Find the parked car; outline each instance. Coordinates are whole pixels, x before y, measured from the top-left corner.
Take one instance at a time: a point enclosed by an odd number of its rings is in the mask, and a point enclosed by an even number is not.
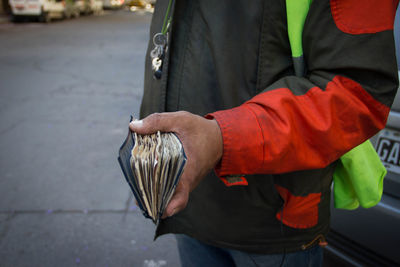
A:
[[[384,180],[384,190],[381,202],[375,207],[368,209],[359,208],[354,211],[350,211],[340,210],[332,208],[331,221],[331,231],[328,237],[329,246],[325,249],[327,261],[329,266],[400,266],[400,157],[400,92],[398,92],[391,110],[386,127],[371,140],[388,172]],[[398,67],[400,70],[400,9],[398,9],[395,25],[396,48],[398,63]],[[333,261],[335,265],[329,265]]]
[[[91,0],[90,2],[90,6],[93,13],[96,14],[101,14],[103,11],[103,2],[100,0]]]
[[[117,9],[123,7],[125,1],[123,0],[102,0],[103,2],[103,8],[106,9]]]
[[[80,15],[80,11],[79,7],[77,3],[77,1],[73,0],[63,0],[62,3],[63,3],[65,7],[64,12],[64,18],[79,17]]]
[[[93,12],[91,6],[91,1],[89,0],[76,0],[76,4],[78,8],[80,14],[83,15],[88,15],[92,13]]]
[[[153,5],[147,1],[143,0],[128,0],[126,3],[127,8],[132,11],[141,10],[149,10],[153,8]]]
[[[41,21],[48,22],[55,18],[63,18],[65,10],[65,4],[60,0],[9,0],[12,12],[12,20],[17,21],[21,18],[37,18]]]

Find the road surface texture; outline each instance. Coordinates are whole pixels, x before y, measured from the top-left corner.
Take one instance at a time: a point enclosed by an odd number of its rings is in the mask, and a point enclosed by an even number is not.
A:
[[[153,242],[155,228],[151,221],[144,218],[133,202],[130,191],[117,162],[117,152],[127,133],[130,114],[138,116],[143,84],[144,58],[151,14],[117,11],[98,16],[81,17],[73,20],[57,21],[49,24],[35,23],[0,23],[0,266],[137,266],[142,267],[179,266],[175,239],[171,236],[164,236]]]

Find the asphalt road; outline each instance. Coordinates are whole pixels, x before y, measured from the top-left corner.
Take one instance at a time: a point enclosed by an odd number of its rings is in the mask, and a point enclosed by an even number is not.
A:
[[[0,266],[137,266],[141,267],[180,266],[175,241],[172,236],[163,236],[153,243],[154,225],[143,217],[132,201],[131,194],[117,162],[117,152],[127,133],[130,113],[137,116],[142,93],[144,56],[151,15],[120,11],[47,24],[35,23],[0,23],[0,242]]]

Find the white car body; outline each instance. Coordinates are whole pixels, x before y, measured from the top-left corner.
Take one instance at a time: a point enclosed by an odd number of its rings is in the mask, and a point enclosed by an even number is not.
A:
[[[62,18],[65,8],[64,4],[61,2],[57,2],[54,0],[9,0],[13,16],[46,16],[49,18]]]

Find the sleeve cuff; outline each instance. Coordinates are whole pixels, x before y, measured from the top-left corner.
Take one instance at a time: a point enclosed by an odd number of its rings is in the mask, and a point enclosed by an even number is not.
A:
[[[243,105],[241,106],[227,110],[214,112],[206,115],[206,118],[216,120],[221,130],[223,141],[223,155],[220,163],[216,166],[215,170],[218,176],[221,177],[235,176],[235,177],[250,173],[257,173],[263,164],[264,154],[262,131],[256,117],[250,108]]]

